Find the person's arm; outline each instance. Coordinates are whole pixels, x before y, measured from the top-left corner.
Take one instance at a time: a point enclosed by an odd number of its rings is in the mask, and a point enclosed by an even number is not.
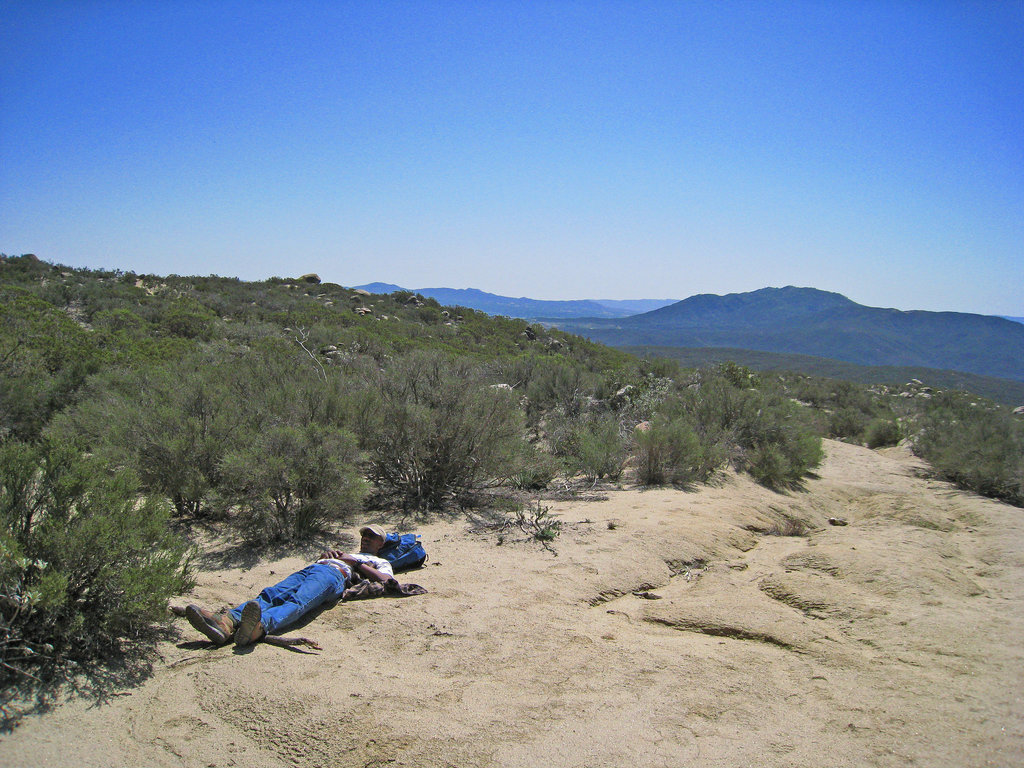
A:
[[[340,559],[344,562],[350,565],[354,570],[365,578],[383,583],[395,577],[391,575],[381,571],[368,564],[362,562],[351,555],[345,554]]]

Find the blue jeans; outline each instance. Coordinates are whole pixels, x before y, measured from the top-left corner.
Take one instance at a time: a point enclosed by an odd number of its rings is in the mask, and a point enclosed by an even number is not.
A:
[[[268,635],[296,621],[323,603],[339,599],[345,589],[345,576],[331,565],[314,563],[291,575],[276,585],[263,589],[255,599],[262,609],[262,624]],[[229,612],[236,622],[240,621],[244,603]]]

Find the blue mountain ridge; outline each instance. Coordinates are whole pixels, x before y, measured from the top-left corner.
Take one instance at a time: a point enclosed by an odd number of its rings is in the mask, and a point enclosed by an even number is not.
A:
[[[725,295],[700,294],[654,311],[625,318],[558,321],[558,328],[615,346],[730,347],[771,352],[811,355],[866,365],[922,366],[955,370],[1024,381],[1024,325],[1001,317],[954,312],[906,311],[860,305],[837,293],[792,286]]]
[[[389,283],[374,282],[354,287],[374,293],[390,293],[401,290],[410,290],[423,296],[432,298],[447,306],[461,306],[492,314],[532,320],[540,318],[560,319],[589,317],[606,318],[626,317],[673,303],[676,300],[654,300],[650,299],[630,300],[541,300],[524,297],[515,298],[488,293],[477,289],[428,288],[408,289]]]
[[[415,291],[445,304],[463,306],[494,314],[541,321],[613,346],[722,347],[811,356],[871,366],[923,366],[1024,381],[1024,326],[1017,319],[957,312],[907,311],[861,305],[838,293],[805,287],[785,286],[724,295],[700,294],[675,302],[649,300],[658,307],[642,313],[644,299],[628,304],[597,300],[549,301],[501,296],[474,289],[426,288]],[[380,294],[401,289],[393,284],[373,283],[360,287]]]

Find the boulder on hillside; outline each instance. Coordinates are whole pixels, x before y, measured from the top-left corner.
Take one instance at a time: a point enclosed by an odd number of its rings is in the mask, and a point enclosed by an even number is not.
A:
[[[320,277],[315,273],[309,273],[301,276],[298,280],[311,284],[319,284],[321,281]]]
[[[610,403],[613,408],[620,409],[630,402],[634,389],[635,389],[633,385],[626,385],[619,389],[610,399]]]

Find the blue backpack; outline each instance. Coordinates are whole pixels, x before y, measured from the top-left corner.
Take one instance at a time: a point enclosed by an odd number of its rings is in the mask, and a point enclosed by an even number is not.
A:
[[[395,572],[421,567],[427,559],[427,555],[416,534],[402,534],[394,532],[386,534],[384,546],[378,551],[378,556],[387,559],[392,565]]]

